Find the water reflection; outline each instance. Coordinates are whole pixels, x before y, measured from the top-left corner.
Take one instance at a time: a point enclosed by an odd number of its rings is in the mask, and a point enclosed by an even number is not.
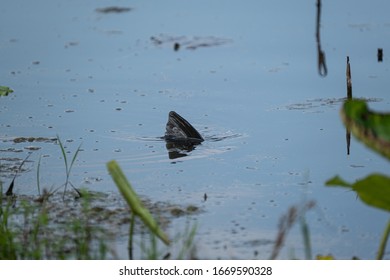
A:
[[[327,68],[325,58],[325,53],[322,49],[321,46],[320,31],[320,27],[321,7],[321,0],[317,0],[317,8],[316,27],[316,40],[317,44],[318,62],[318,67],[319,75],[323,77],[327,76]]]
[[[383,62],[383,50],[382,48],[378,48],[377,52],[377,56],[378,62]]]
[[[190,152],[194,150],[196,145],[195,144],[187,143],[180,143],[169,141],[166,142],[166,146],[168,153],[169,159],[175,159],[187,156]]]
[[[351,72],[349,58],[349,56],[347,56],[346,76],[347,86],[347,98],[348,100],[352,99],[352,87]],[[346,127],[346,135],[347,151],[347,155],[351,154],[350,153],[350,145],[351,135],[350,131],[348,127]]]

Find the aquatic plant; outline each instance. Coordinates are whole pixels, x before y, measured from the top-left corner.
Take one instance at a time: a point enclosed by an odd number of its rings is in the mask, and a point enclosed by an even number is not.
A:
[[[13,195],[13,191],[15,180],[19,172],[21,171],[22,167],[29,157],[30,157],[31,153],[30,152],[27,156],[22,162],[19,166],[15,173],[15,174],[6,192],[6,196],[11,196]]]
[[[353,135],[371,149],[390,160],[390,113],[378,113],[369,109],[365,101],[354,99],[349,99],[343,105],[341,111],[341,117],[348,131],[351,131]],[[353,183],[347,182],[339,176],[335,176],[326,182],[326,186],[337,186],[349,188],[356,192],[359,198],[368,205],[386,211],[390,212],[390,177],[376,173],[368,176]],[[382,259],[390,233],[390,220],[389,220],[383,234],[379,247],[377,255],[377,259]]]
[[[128,208],[119,206],[114,210],[99,206],[99,201],[106,205],[105,195],[81,189],[77,191],[79,199],[64,199],[64,195],[53,191],[41,190],[40,175],[41,159],[39,159],[37,169],[37,183],[39,196],[21,196],[13,194],[8,196],[3,192],[2,185],[0,180],[0,259],[104,259],[117,257],[115,253],[108,245],[118,232],[111,227],[107,227],[107,222],[101,224],[102,220],[119,225],[130,222],[129,243],[132,247],[136,217],[140,217],[141,221],[150,229],[150,244],[143,243],[141,248],[145,258],[162,259],[171,257],[171,252],[165,252],[172,247],[164,247],[164,252],[159,250],[158,238],[165,244],[172,244],[167,236],[159,227],[147,208],[147,202],[140,200],[133,190],[117,164],[113,162],[108,164],[111,174],[118,184],[118,188],[131,206],[132,212],[128,214]],[[180,234],[180,238],[173,240],[179,247],[177,258],[193,257],[193,244],[196,229],[195,225],[191,230]],[[64,157],[66,176],[66,183],[59,187],[73,186],[70,182],[71,171],[80,147],[76,151],[70,160],[66,157],[65,148],[59,139],[61,150]],[[111,215],[116,215],[113,220]]]
[[[0,259],[104,259],[108,258],[109,255],[107,239],[109,236],[105,228],[99,224],[93,222],[94,210],[90,202],[91,196],[86,192],[81,190],[83,195],[78,202],[77,210],[72,209],[72,214],[63,215],[59,218],[61,212],[64,205],[57,205],[60,197],[56,197],[53,201],[46,200],[40,201],[33,199],[33,197],[3,197],[1,190],[0,195]]]
[[[71,160],[70,164],[68,164],[68,159],[66,153],[65,148],[62,143],[59,136],[57,134],[57,139],[62,153],[65,166],[66,176],[66,180],[63,186],[64,186],[63,198],[64,198],[67,188],[68,184],[69,185],[76,191],[80,198],[81,196],[81,194],[79,190],[75,187],[73,185],[70,181],[70,174],[74,163],[81,148],[81,143],[78,147]]]
[[[129,235],[129,256],[132,257],[133,240],[133,236],[135,220],[136,217],[139,217],[144,224],[148,227],[151,232],[167,245],[169,245],[170,241],[166,234],[163,232],[149,211],[143,204],[129,182],[119,166],[114,160],[107,163],[107,167],[110,174],[115,183],[123,197],[125,199],[131,210],[131,217]]]
[[[290,207],[285,215],[281,216],[279,222],[278,231],[270,258],[271,259],[276,259],[281,250],[284,245],[285,240],[289,232],[294,225],[299,222],[301,227],[301,231],[303,239],[305,254],[306,259],[312,259],[310,236],[309,228],[306,222],[305,214],[316,205],[314,201],[309,201],[299,205],[295,205]]]
[[[11,94],[13,91],[12,89],[6,86],[0,86],[0,96],[8,96],[10,92]]]
[[[365,101],[357,99],[353,99],[345,101],[340,112],[342,120],[345,125],[353,134],[357,139],[376,152],[390,160],[390,114],[386,113],[381,113],[375,112],[369,109]]]

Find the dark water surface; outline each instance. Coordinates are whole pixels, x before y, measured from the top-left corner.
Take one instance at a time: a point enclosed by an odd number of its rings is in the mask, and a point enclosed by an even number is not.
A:
[[[324,182],[338,173],[351,182],[373,172],[389,172],[389,163],[352,139],[351,154],[347,155],[345,132],[338,113],[346,92],[345,69],[347,56],[351,57],[353,96],[368,98],[372,109],[388,110],[390,30],[389,3],[385,1],[323,1],[321,19],[321,48],[326,54],[327,77],[321,77],[317,71],[316,1],[212,1],[41,1],[2,1],[2,15],[0,19],[0,85],[12,87],[14,94],[0,98],[0,154],[2,169],[1,179],[7,186],[11,178],[9,170],[33,151],[17,181],[15,192],[21,194],[37,194],[36,171],[38,159],[41,155],[41,184],[45,187],[62,184],[65,179],[64,164],[59,146],[54,141],[13,141],[18,137],[53,138],[59,135],[71,155],[81,143],[82,149],[73,168],[71,179],[74,185],[104,192],[117,192],[106,170],[105,163],[114,158],[118,161],[138,193],[153,201],[198,205],[203,210],[199,215],[175,219],[168,230],[171,236],[183,231],[187,223],[198,225],[196,243],[198,258],[268,258],[272,251],[280,217],[292,206],[314,201],[316,206],[305,215],[309,227],[313,254],[332,254],[337,258],[374,258],[388,215],[365,205],[356,198],[356,194],[342,189],[325,187]],[[164,135],[168,112],[173,109],[188,120],[206,139],[185,157],[170,159],[165,143],[159,138]],[[302,236],[298,223],[289,234],[280,258],[304,258]],[[383,48],[384,60],[378,63],[377,48]],[[125,7],[130,9],[103,9],[107,7]]]

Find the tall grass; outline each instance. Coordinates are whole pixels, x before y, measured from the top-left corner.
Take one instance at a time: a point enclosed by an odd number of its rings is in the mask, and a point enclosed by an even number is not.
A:
[[[167,246],[168,250],[172,244],[172,242],[158,224],[149,211],[142,202],[127,179],[119,165],[114,161],[107,162],[107,167],[117,187],[129,206],[131,211],[129,214],[131,216],[129,234],[129,244],[128,242],[129,258],[133,259],[134,235],[135,219],[139,218],[142,222],[149,230],[150,233],[149,244],[147,244],[143,241],[140,245],[142,250],[145,254],[144,258],[149,259],[166,259],[171,257],[171,253],[161,253],[158,247],[158,239]],[[174,258],[176,259],[195,258],[194,251],[194,240],[197,227],[193,226],[192,228],[186,228],[183,234],[180,235],[175,241],[176,244],[181,242],[179,252]]]
[[[108,258],[107,234],[104,228],[100,225],[91,223],[90,214],[91,209],[88,195],[84,193],[80,201],[82,205],[79,215],[73,216],[69,216],[61,223],[56,222],[56,214],[50,213],[55,206],[47,201],[41,203],[28,199],[18,201],[17,207],[11,207],[12,203],[9,198],[7,202],[0,194],[1,207],[0,212],[0,259],[104,259]]]
[[[93,205],[93,197],[89,191],[77,190],[81,198],[72,202],[68,201],[62,202],[65,194],[56,194],[52,192],[48,194],[46,190],[41,191],[39,178],[37,178],[39,197],[35,198],[30,196],[5,196],[0,182],[0,259],[105,259],[115,257],[115,252],[107,245],[112,236],[105,226],[98,223],[93,218],[96,211]],[[129,188],[130,184],[117,165],[111,163],[110,168],[111,174],[118,184],[121,191],[125,198],[131,202],[131,215],[129,235],[129,245],[133,246],[135,222],[136,218],[141,220],[150,230],[150,243],[141,243],[141,249],[144,253],[142,257],[150,259],[168,258],[172,255],[168,252],[164,254],[159,251],[159,240],[168,245],[171,242],[166,235],[159,227],[147,208],[143,204],[134,191]],[[188,233],[182,236],[182,247],[177,257],[182,259],[192,246],[195,234],[195,227]],[[65,160],[66,164],[67,183],[71,184],[69,178],[77,153],[77,151],[71,161]],[[64,215],[59,213],[66,211],[66,207],[77,207],[77,211]],[[66,159],[64,146],[60,143],[61,151]],[[37,166],[39,171],[41,165],[40,159]],[[37,176],[41,175],[38,170]],[[166,249],[170,249],[169,245]]]
[[[301,205],[295,206],[291,206],[288,210],[286,214],[281,217],[279,222],[278,231],[274,246],[271,254],[270,259],[276,259],[284,245],[285,240],[287,237],[288,233],[297,222],[300,222],[301,226],[301,231],[303,238],[304,245],[305,251],[305,256],[308,260],[312,258],[310,238],[309,228],[306,222],[305,217],[306,212],[313,208],[315,205],[315,201],[309,201]]]
[[[65,166],[66,178],[64,185],[63,199],[64,199],[67,188],[68,184],[69,185],[76,191],[80,198],[81,196],[81,194],[77,188],[73,186],[73,185],[70,180],[70,175],[73,165],[74,164],[79,152],[80,152],[81,148],[81,144],[79,145],[70,162],[69,164],[68,162],[68,158],[66,154],[65,148],[61,141],[59,136],[57,134],[57,139],[60,147],[64,162]]]
[[[125,199],[131,210],[131,219],[129,233],[129,243],[128,247],[129,251],[129,257],[132,258],[133,238],[135,219],[138,216],[144,224],[148,227],[151,232],[163,242],[167,245],[169,245],[170,241],[166,234],[162,230],[147,208],[143,204],[134,190],[116,161],[111,161],[107,163],[107,167],[115,183],[123,197]],[[155,245],[153,241],[152,243],[153,247]]]
[[[378,260],[382,260],[385,253],[385,251],[387,243],[390,233],[390,219],[387,224],[381,239],[379,246],[378,252],[376,258]]]
[[[40,180],[40,168],[41,160],[41,156],[40,156],[38,161],[37,168],[37,172],[36,176],[37,182],[37,187],[39,196],[41,195]]]

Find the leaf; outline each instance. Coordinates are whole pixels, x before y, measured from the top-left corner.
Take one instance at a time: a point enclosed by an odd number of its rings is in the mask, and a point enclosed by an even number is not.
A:
[[[369,205],[385,210],[390,211],[390,178],[380,174],[373,174],[368,176],[364,179],[356,182],[353,186],[353,189],[357,192],[359,196],[363,201]]]
[[[335,260],[335,259],[332,255],[328,254],[329,255],[318,255],[316,256],[316,260]]]
[[[0,96],[8,96],[8,94],[13,92],[14,91],[10,88],[5,86],[0,86]]]
[[[356,192],[361,200],[368,205],[378,208],[383,210],[390,211],[390,178],[386,176],[379,174],[372,174],[361,180],[359,180],[352,184],[346,182],[337,176],[327,181],[326,185],[330,186],[334,186],[338,185],[344,187],[349,187]]]
[[[336,186],[351,187],[351,184],[350,184],[342,179],[341,177],[337,176],[333,177],[333,178],[328,180],[325,184],[328,186]]]
[[[12,196],[13,194],[14,183],[16,176],[15,176],[9,186],[9,187],[6,192],[6,196]]]
[[[107,163],[107,167],[116,185],[124,198],[130,207],[133,213],[141,218],[142,222],[157,236],[167,245],[171,243],[167,236],[160,228],[155,220],[147,208],[143,204],[135,192],[120,168],[116,161],[113,160]]]
[[[347,128],[350,129],[353,134],[356,138],[375,151],[389,159],[390,159],[390,113],[377,113],[369,109],[365,101],[356,99],[348,100],[343,104],[340,114],[343,121]]]

